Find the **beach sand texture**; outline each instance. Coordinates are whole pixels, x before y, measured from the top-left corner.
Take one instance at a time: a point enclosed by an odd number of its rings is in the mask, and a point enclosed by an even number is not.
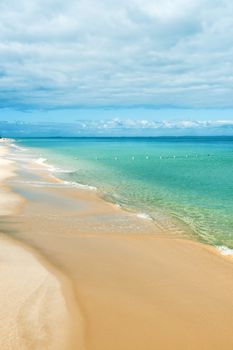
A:
[[[73,318],[73,311],[68,310],[68,304],[64,296],[64,292],[69,298],[69,303],[75,303],[72,293],[72,289],[64,276],[56,276],[55,270],[51,271],[51,267],[34,254],[30,249],[17,242],[3,234],[0,234],[0,320],[0,350],[46,349],[51,350],[83,349],[81,331],[82,333],[82,326],[78,318],[78,311]],[[12,162],[2,157],[7,157],[7,147],[0,147],[0,217],[5,219],[11,214],[17,212],[22,201],[20,197],[12,192],[4,185],[4,181],[8,178],[14,176],[14,167]],[[76,334],[74,336],[74,326]],[[72,309],[75,310],[75,304]]]
[[[150,222],[123,211],[102,200],[93,192],[60,186],[58,181],[48,174],[48,170],[32,162],[27,166],[20,159],[14,162],[19,175],[7,183],[16,192],[26,200],[20,211],[2,218],[1,223],[2,230],[27,247],[32,247],[43,259],[42,265],[30,251],[17,246],[17,254],[13,259],[6,242],[0,247],[5,250],[1,271],[2,285],[6,284],[9,269],[15,270],[9,275],[14,276],[9,283],[13,283],[17,278],[17,284],[10,288],[11,294],[7,301],[7,293],[1,290],[1,303],[20,311],[14,331],[21,339],[33,339],[28,349],[64,349],[113,350],[223,350],[233,349],[233,274],[232,261],[219,255],[212,248],[169,233],[162,232]],[[5,346],[9,328],[6,322],[3,328],[3,345],[0,349],[27,349],[27,343],[18,347]],[[27,259],[32,262],[27,274],[17,273],[17,268],[28,266]],[[33,291],[39,287],[41,293],[35,301]],[[48,333],[52,336],[46,345],[46,337]],[[26,306],[20,307],[26,295]],[[6,309],[5,314],[7,319],[10,312]],[[41,186],[35,186],[36,180]],[[33,278],[26,278],[33,273]],[[21,298],[17,299],[19,293]]]

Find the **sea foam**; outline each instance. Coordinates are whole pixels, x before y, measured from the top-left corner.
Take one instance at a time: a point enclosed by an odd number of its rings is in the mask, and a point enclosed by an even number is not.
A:
[[[35,162],[36,163],[40,165],[46,165],[47,167],[46,161],[48,160],[45,158],[39,157],[41,158],[36,159]]]
[[[40,157],[35,160],[34,161],[35,163],[44,167],[46,167],[46,169],[52,172],[56,172],[57,169],[52,165],[47,163],[47,159],[42,157]]]
[[[149,220],[152,221],[153,220],[148,214],[144,213],[139,213],[138,212],[137,217],[145,220]]]
[[[42,157],[40,157],[33,161],[37,164],[45,167],[50,171],[54,173],[68,173],[72,172],[70,170],[66,170],[59,168],[54,167],[54,166],[47,163],[47,159]],[[97,191],[97,188],[93,186],[81,184],[77,182],[69,181],[62,181],[62,184],[66,186],[75,187],[75,188],[84,189],[88,190]]]
[[[218,246],[217,248],[220,252],[221,254],[225,256],[229,256],[232,255],[233,257],[233,249],[229,248],[225,246]]]
[[[86,185],[75,182],[67,181],[63,181],[63,184],[73,187],[81,189],[96,191],[97,191],[97,188],[94,186]]]

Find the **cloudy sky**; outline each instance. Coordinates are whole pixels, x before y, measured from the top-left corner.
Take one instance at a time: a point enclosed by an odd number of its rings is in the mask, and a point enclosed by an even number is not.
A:
[[[0,0],[0,121],[34,123],[75,123],[79,130],[95,129],[101,126],[103,130],[136,129],[150,130],[155,133],[162,128],[176,132],[179,128],[184,133],[202,129],[206,133],[233,134],[233,0],[55,0]]]

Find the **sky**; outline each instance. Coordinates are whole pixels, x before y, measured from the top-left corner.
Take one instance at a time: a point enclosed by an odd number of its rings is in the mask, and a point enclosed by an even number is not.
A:
[[[40,134],[95,135],[184,135],[188,134],[195,135],[233,135],[233,0],[63,0],[1,0],[0,5],[0,133],[24,136]]]

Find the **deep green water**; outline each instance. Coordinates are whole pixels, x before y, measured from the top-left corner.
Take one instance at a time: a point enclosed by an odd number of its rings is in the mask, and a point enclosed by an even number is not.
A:
[[[77,138],[17,139],[18,146],[29,147],[36,157],[46,158],[49,163],[60,169],[66,170],[68,172],[59,172],[59,176],[67,181],[96,186],[102,195],[108,199],[125,207],[142,213],[146,213],[156,220],[166,217],[173,218],[170,223],[183,224],[191,229],[194,235],[201,240],[215,245],[233,248],[233,137],[227,137],[173,138],[162,138]]]

